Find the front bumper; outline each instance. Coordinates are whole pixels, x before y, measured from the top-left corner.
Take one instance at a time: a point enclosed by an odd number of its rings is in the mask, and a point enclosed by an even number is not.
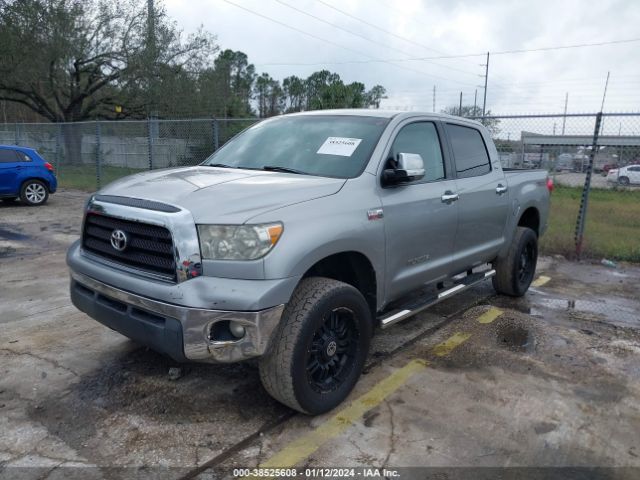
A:
[[[75,271],[71,269],[71,298],[74,305],[94,319],[132,339],[155,350],[168,355],[178,361],[191,361],[225,363],[235,362],[262,355],[268,349],[270,340],[283,312],[284,304],[258,311],[228,311],[186,307],[156,300],[131,293],[117,288]],[[213,324],[224,321],[233,321],[245,326],[245,336],[237,340],[214,341],[210,339],[210,332]]]

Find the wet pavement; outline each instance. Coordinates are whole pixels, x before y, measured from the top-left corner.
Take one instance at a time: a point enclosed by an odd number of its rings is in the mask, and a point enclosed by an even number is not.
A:
[[[82,207],[87,194],[63,190],[42,208],[0,205],[0,455],[0,478],[128,478],[132,473],[152,476],[230,478],[234,467],[250,468],[278,461],[280,466],[447,467],[561,466],[606,467],[640,467],[640,267],[622,264],[615,269],[599,265],[571,263],[557,256],[540,259],[539,284],[520,300],[495,295],[489,282],[376,335],[366,371],[349,400],[333,412],[313,418],[295,413],[271,399],[261,387],[255,362],[232,365],[180,365],[139,346],[76,311],[68,299],[68,277],[63,259],[66,248],[79,234]]]

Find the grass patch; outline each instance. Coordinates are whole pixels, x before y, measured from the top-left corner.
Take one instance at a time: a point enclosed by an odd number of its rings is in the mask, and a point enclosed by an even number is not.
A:
[[[635,262],[640,262],[640,191],[595,189],[590,192],[583,245],[583,256]],[[551,197],[551,206],[548,229],[540,243],[541,252],[545,254],[560,254],[570,257],[575,254],[575,227],[581,199],[582,188],[556,187]]]
[[[60,187],[78,189],[91,192],[98,190],[97,179],[97,173],[95,165],[87,165],[71,166],[63,165],[57,169],[56,173]],[[109,166],[102,166],[100,174],[101,176],[101,186],[104,186],[113,181],[128,175],[140,172],[144,170],[123,167]]]

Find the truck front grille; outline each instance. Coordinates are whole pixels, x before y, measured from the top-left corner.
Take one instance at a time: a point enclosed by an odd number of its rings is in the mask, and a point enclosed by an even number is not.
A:
[[[176,269],[172,237],[168,229],[160,226],[121,219],[103,215],[88,213],[85,219],[82,243],[84,249],[88,252],[113,262],[147,272],[160,275],[175,282],[176,276]],[[121,251],[112,245],[112,236],[117,230],[125,234],[120,236],[120,243],[114,242],[119,246],[125,245]]]

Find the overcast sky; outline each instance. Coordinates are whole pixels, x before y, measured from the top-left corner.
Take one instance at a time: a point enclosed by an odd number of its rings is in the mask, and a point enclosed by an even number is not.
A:
[[[245,51],[258,73],[267,72],[279,80],[292,74],[303,77],[323,68],[336,72],[347,82],[362,81],[368,88],[379,83],[387,89],[388,97],[383,103],[385,108],[432,111],[432,86],[436,85],[436,111],[457,103],[462,90],[464,104],[473,104],[475,89],[481,106],[485,56],[452,59],[395,61],[399,59],[472,54],[632,39],[640,37],[640,0],[563,1],[364,0],[166,0],[167,11],[187,33],[201,25],[217,36],[219,47]],[[590,112],[599,110],[607,72],[612,72],[604,111],[640,111],[640,41],[603,46],[514,54],[492,54],[490,61],[487,108],[497,114],[518,113],[563,112],[565,93],[569,92],[569,112]],[[247,9],[325,40],[313,38],[251,13]],[[283,5],[289,5],[337,26],[332,26]]]

